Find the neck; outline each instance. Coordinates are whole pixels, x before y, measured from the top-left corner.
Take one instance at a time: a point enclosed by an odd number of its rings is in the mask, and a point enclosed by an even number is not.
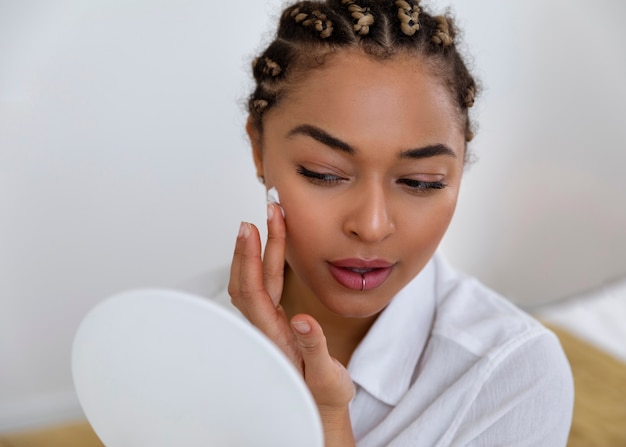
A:
[[[290,319],[294,316],[301,313],[313,316],[321,326],[327,341],[329,353],[346,367],[354,351],[377,318],[377,315],[365,318],[356,318],[346,317],[333,313],[322,304],[313,293],[297,276],[290,267],[286,266],[284,287],[281,301],[281,305]]]

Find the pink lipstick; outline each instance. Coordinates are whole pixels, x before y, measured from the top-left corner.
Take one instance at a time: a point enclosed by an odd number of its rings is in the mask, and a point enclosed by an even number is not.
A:
[[[333,261],[328,263],[330,272],[334,279],[343,286],[352,290],[361,291],[365,291],[373,289],[380,286],[389,276],[395,264],[386,261],[377,259],[367,260],[355,258]]]

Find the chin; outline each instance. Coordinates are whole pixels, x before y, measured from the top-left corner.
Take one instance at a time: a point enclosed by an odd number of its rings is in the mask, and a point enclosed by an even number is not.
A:
[[[333,313],[344,318],[369,318],[377,315],[385,309],[397,292],[385,291],[382,287],[378,290],[372,290],[364,292],[354,291],[342,288],[344,290],[312,290],[321,304]]]

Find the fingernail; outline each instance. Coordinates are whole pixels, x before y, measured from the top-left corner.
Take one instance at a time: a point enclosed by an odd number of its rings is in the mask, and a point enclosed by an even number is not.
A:
[[[267,219],[268,221],[272,219],[274,212],[274,208],[271,203],[268,203],[267,206]]]
[[[240,238],[246,238],[249,236],[250,232],[250,226],[249,224],[245,222],[241,222],[238,234],[239,239]]]
[[[304,321],[293,321],[292,324],[294,328],[298,333],[303,334],[308,334],[311,330],[311,328],[308,322]]]

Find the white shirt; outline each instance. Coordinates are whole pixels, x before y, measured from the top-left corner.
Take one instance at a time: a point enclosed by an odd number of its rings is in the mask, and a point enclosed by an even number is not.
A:
[[[573,406],[573,383],[570,368],[557,338],[538,322],[480,283],[453,270],[439,256],[435,256],[422,272],[399,293],[382,313],[352,356],[348,369],[358,390],[349,410],[358,447],[387,446],[542,446],[557,447],[566,445],[571,422]]]
[[[458,273],[436,255],[415,279],[397,294],[379,317],[353,354],[348,369],[356,387],[356,394],[349,408],[358,447],[469,446],[566,446],[573,408],[573,384],[571,370],[556,336],[532,318],[474,279]],[[214,298],[224,303],[227,274]],[[212,283],[209,287],[216,292],[218,284]]]

